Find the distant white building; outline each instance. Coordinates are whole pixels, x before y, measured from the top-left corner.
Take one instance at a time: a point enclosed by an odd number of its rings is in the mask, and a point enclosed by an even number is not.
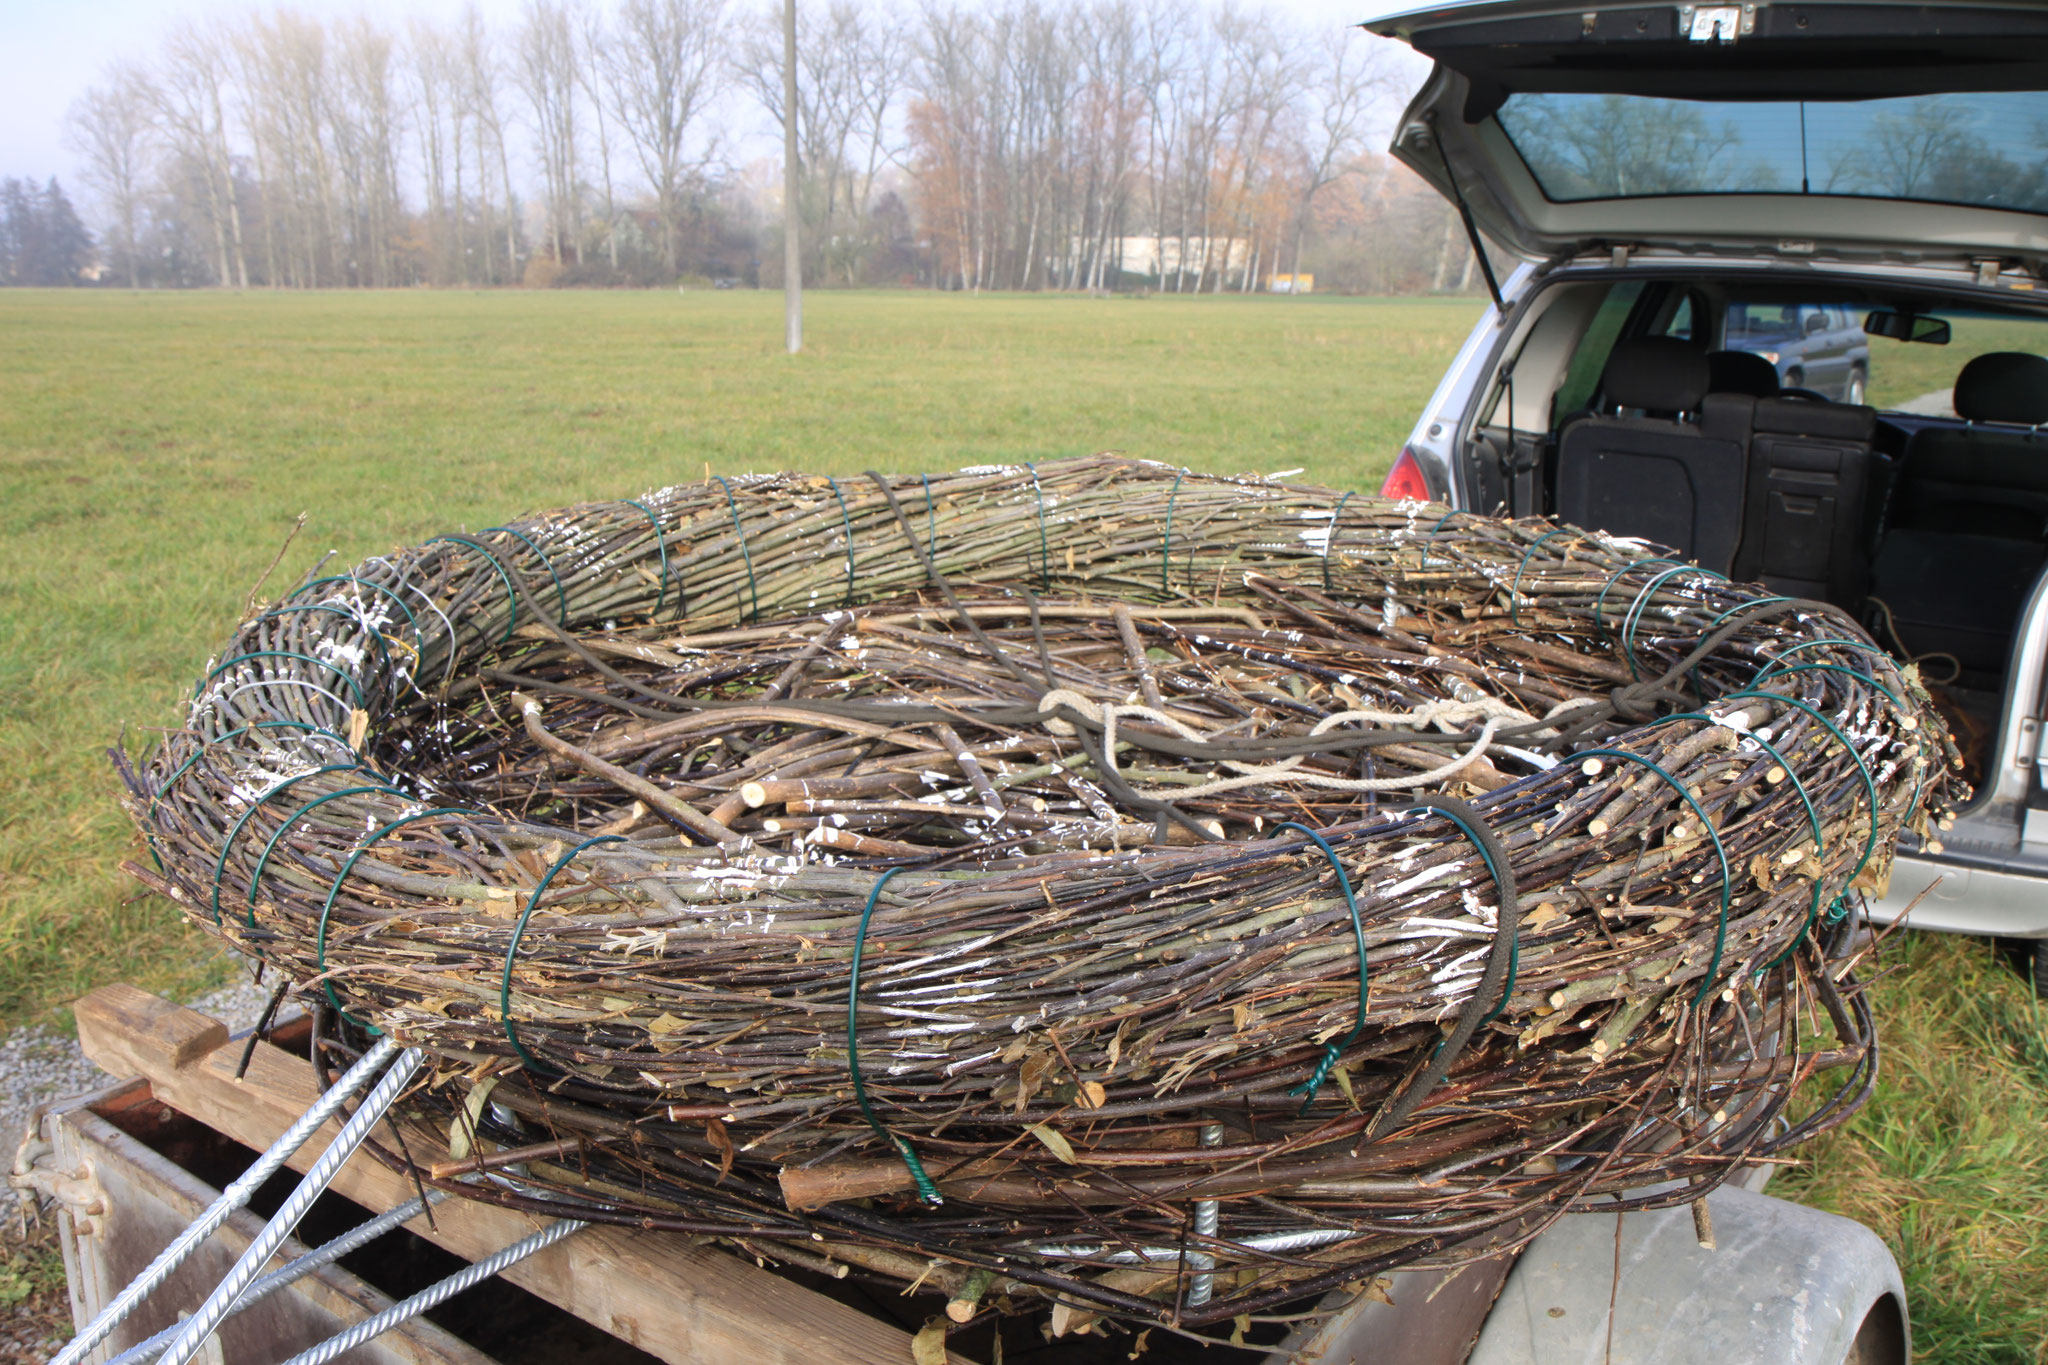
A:
[[[1162,278],[1180,272],[1183,260],[1182,240],[1171,234],[1163,240],[1147,235],[1122,237],[1109,244],[1109,255],[1125,272]],[[1205,247],[1207,259],[1206,270],[1211,277],[1219,271],[1231,275],[1241,274],[1249,256],[1249,241],[1239,238],[1204,238],[1196,236],[1186,239],[1185,272],[1190,278],[1204,268]],[[1093,245],[1076,238],[1072,246],[1077,254],[1086,253]]]

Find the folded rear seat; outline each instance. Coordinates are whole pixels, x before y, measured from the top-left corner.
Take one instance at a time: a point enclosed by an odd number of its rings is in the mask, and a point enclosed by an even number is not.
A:
[[[1757,401],[1752,420],[1742,543],[1734,559],[1734,578],[1761,582],[1784,595],[1832,601],[1854,609],[1862,601],[1865,585],[1863,530],[1876,418],[1873,408],[1790,398],[1767,398]]]
[[[1684,340],[1649,336],[1617,344],[1601,377],[1602,413],[1573,419],[1560,433],[1557,461],[1557,508],[1564,522],[1668,545],[1700,565],[1726,574],[1741,536],[1747,439],[1753,398],[1731,394],[1709,394],[1709,366],[1705,353]]]

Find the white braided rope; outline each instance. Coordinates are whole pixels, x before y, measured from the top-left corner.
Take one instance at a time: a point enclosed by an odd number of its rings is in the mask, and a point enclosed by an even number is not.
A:
[[[1349,710],[1322,717],[1309,732],[1313,737],[1345,724],[1422,728],[1433,724],[1444,730],[1484,717],[1481,733],[1466,752],[1427,772],[1400,776],[1356,779],[1296,770],[1308,755],[1297,755],[1267,765],[1223,759],[1220,764],[1238,775],[1198,785],[1134,791],[1154,799],[1189,799],[1285,779],[1320,789],[1356,793],[1404,790],[1442,782],[1486,755],[1495,734],[1503,725],[1536,725],[1538,719],[1495,698],[1482,698],[1469,701],[1434,701],[1409,711]],[[1192,742],[1208,743],[1215,737],[1193,729],[1175,716],[1147,705],[1099,703],[1072,689],[1055,688],[1040,696],[1039,713],[1048,715],[1064,705],[1104,728],[1103,761],[1114,771],[1117,724],[1124,718],[1149,720]],[[1575,699],[1553,708],[1543,720],[1598,702],[1591,699]],[[1044,725],[1055,734],[1072,734],[1072,724],[1052,716]]]

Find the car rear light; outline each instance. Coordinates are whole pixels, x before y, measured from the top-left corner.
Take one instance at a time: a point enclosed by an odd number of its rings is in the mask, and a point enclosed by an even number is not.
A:
[[[1429,501],[1431,496],[1423,471],[1411,448],[1403,447],[1379,492],[1382,497],[1400,500]]]

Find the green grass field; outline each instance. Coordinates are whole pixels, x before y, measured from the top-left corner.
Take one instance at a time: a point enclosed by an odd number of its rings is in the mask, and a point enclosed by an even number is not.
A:
[[[105,750],[126,729],[137,746],[180,717],[180,705],[301,510],[309,522],[278,568],[273,590],[332,549],[341,565],[451,529],[722,472],[785,468],[914,470],[1112,449],[1214,472],[1303,470],[1307,479],[1371,492],[1477,311],[1472,300],[1126,299],[832,293],[809,299],[807,354],[782,355],[779,295],[744,293],[83,294],[0,290],[0,1028],[61,1018],[63,1002],[110,979],[181,993],[217,981],[224,964],[161,903],[141,899],[115,868],[137,845],[115,802]],[[1889,1238],[1906,1267],[1922,1359],[1951,1362],[2039,1360],[2048,1342],[2048,1036],[2028,994],[1982,943],[1918,939],[1893,956],[1880,995],[1888,1048],[1885,1081],[1871,1107],[1776,1188],[1865,1219]]]

